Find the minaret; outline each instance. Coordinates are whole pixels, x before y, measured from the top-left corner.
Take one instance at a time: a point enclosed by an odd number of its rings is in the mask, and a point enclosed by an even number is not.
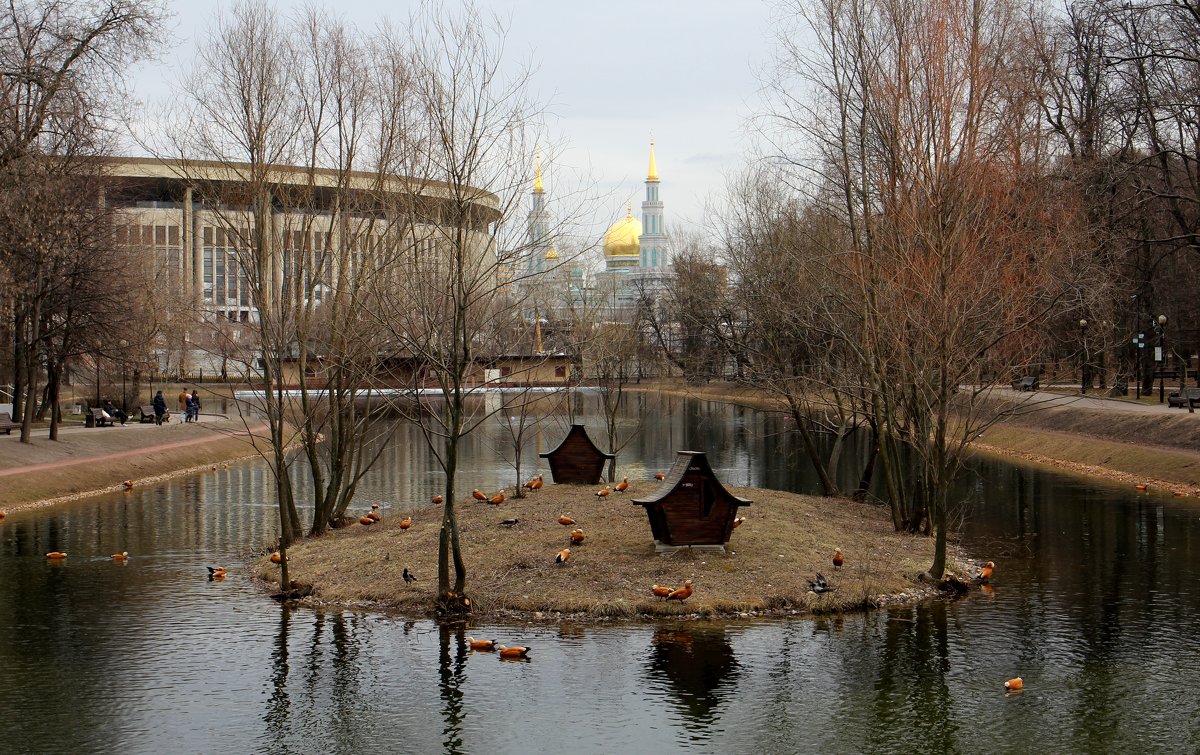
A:
[[[531,198],[531,207],[528,217],[529,251],[527,272],[532,273],[542,272],[549,247],[549,230],[545,204],[545,196],[540,156],[540,152],[536,156],[535,174]]]
[[[640,246],[640,266],[644,269],[662,269],[668,266],[667,251],[667,238],[663,224],[663,204],[659,196],[659,180],[654,149],[654,140],[651,132],[649,164],[646,181],[646,197],[641,206],[643,231],[639,238]]]

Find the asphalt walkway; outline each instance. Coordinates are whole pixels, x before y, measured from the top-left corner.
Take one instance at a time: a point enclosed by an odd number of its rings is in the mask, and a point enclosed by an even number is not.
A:
[[[78,423],[60,426],[58,441],[48,440],[48,427],[35,427],[31,443],[21,444],[19,430],[13,430],[10,435],[0,435],[0,477],[39,472],[80,465],[142,456],[147,453],[183,449],[234,437],[248,438],[251,433],[260,434],[263,428],[257,421],[251,428],[240,418],[229,418],[219,415],[201,415],[199,422],[187,423],[172,421],[160,426],[153,423],[130,422],[112,427],[85,427]]]

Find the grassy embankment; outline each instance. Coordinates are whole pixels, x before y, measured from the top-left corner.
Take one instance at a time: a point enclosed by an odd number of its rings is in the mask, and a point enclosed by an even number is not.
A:
[[[122,482],[129,479],[142,486],[208,469],[213,464],[240,458],[258,456],[242,424],[236,420],[215,420],[188,425],[175,421],[163,426],[129,424],[125,427],[97,428],[61,433],[59,441],[48,441],[45,428],[36,429],[32,444],[23,444],[7,436],[0,442],[0,505],[10,513],[25,508],[55,504],[124,488]]]
[[[1200,412],[1191,415],[1185,410],[1167,413],[1158,413],[1066,407],[1031,410],[1027,405],[1019,415],[1009,417],[987,429],[982,437],[971,445],[977,452],[996,454],[1056,470],[1125,483],[1140,483],[1200,497]],[[758,408],[776,408],[780,402],[769,395],[721,384],[701,386],[658,385],[644,388],[719,401],[727,401]],[[999,390],[997,411],[1013,406],[1022,396]]]
[[[915,578],[932,563],[932,539],[895,534],[883,508],[848,501],[745,488],[731,490],[754,503],[741,511],[748,520],[734,531],[726,553],[680,551],[672,555],[656,555],[644,509],[629,500],[652,492],[658,481],[631,481],[629,491],[600,501],[594,494],[600,486],[550,485],[528,496],[493,506],[467,498],[458,504],[461,538],[468,571],[468,592],[477,615],[575,616],[594,618],[654,615],[829,612],[910,599],[927,591]],[[410,530],[399,528],[405,505],[383,508],[383,521],[369,527],[357,524],[293,546],[289,551],[291,579],[316,586],[314,602],[425,613],[432,606],[436,587],[436,559],[441,506],[416,510]],[[690,577],[696,592],[684,607],[651,596],[653,584],[679,586]],[[560,513],[573,517],[587,536],[563,566],[554,564],[556,552],[568,546],[571,527],[558,524]],[[820,597],[809,591],[808,580],[821,571],[836,589]],[[256,564],[259,577],[277,581],[277,568],[264,558]],[[830,560],[835,547],[843,548],[847,565],[835,571]],[[407,566],[420,580],[410,588],[400,577]],[[510,528],[499,523],[510,517],[520,521]]]

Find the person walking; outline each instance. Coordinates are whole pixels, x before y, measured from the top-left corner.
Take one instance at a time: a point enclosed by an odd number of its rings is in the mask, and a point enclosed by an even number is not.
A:
[[[186,401],[189,395],[187,390],[185,389],[181,391],[178,397],[178,410],[183,413],[186,409]]]
[[[166,401],[161,390],[159,390],[154,397],[152,403],[155,415],[155,421],[156,425],[161,425],[167,412]]]
[[[201,407],[201,403],[196,389],[194,389],[189,397],[190,405],[190,413],[191,421],[195,422],[199,422],[199,416]]]

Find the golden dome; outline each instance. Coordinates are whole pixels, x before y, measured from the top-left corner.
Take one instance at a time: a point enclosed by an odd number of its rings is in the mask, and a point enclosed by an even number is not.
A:
[[[639,236],[642,235],[642,224],[632,215],[631,208],[628,208],[626,217],[610,226],[603,238],[603,250],[606,257],[629,256],[638,256],[640,252]]]
[[[555,261],[559,259],[559,255],[555,249],[553,245],[551,245],[544,258],[548,261]]]

